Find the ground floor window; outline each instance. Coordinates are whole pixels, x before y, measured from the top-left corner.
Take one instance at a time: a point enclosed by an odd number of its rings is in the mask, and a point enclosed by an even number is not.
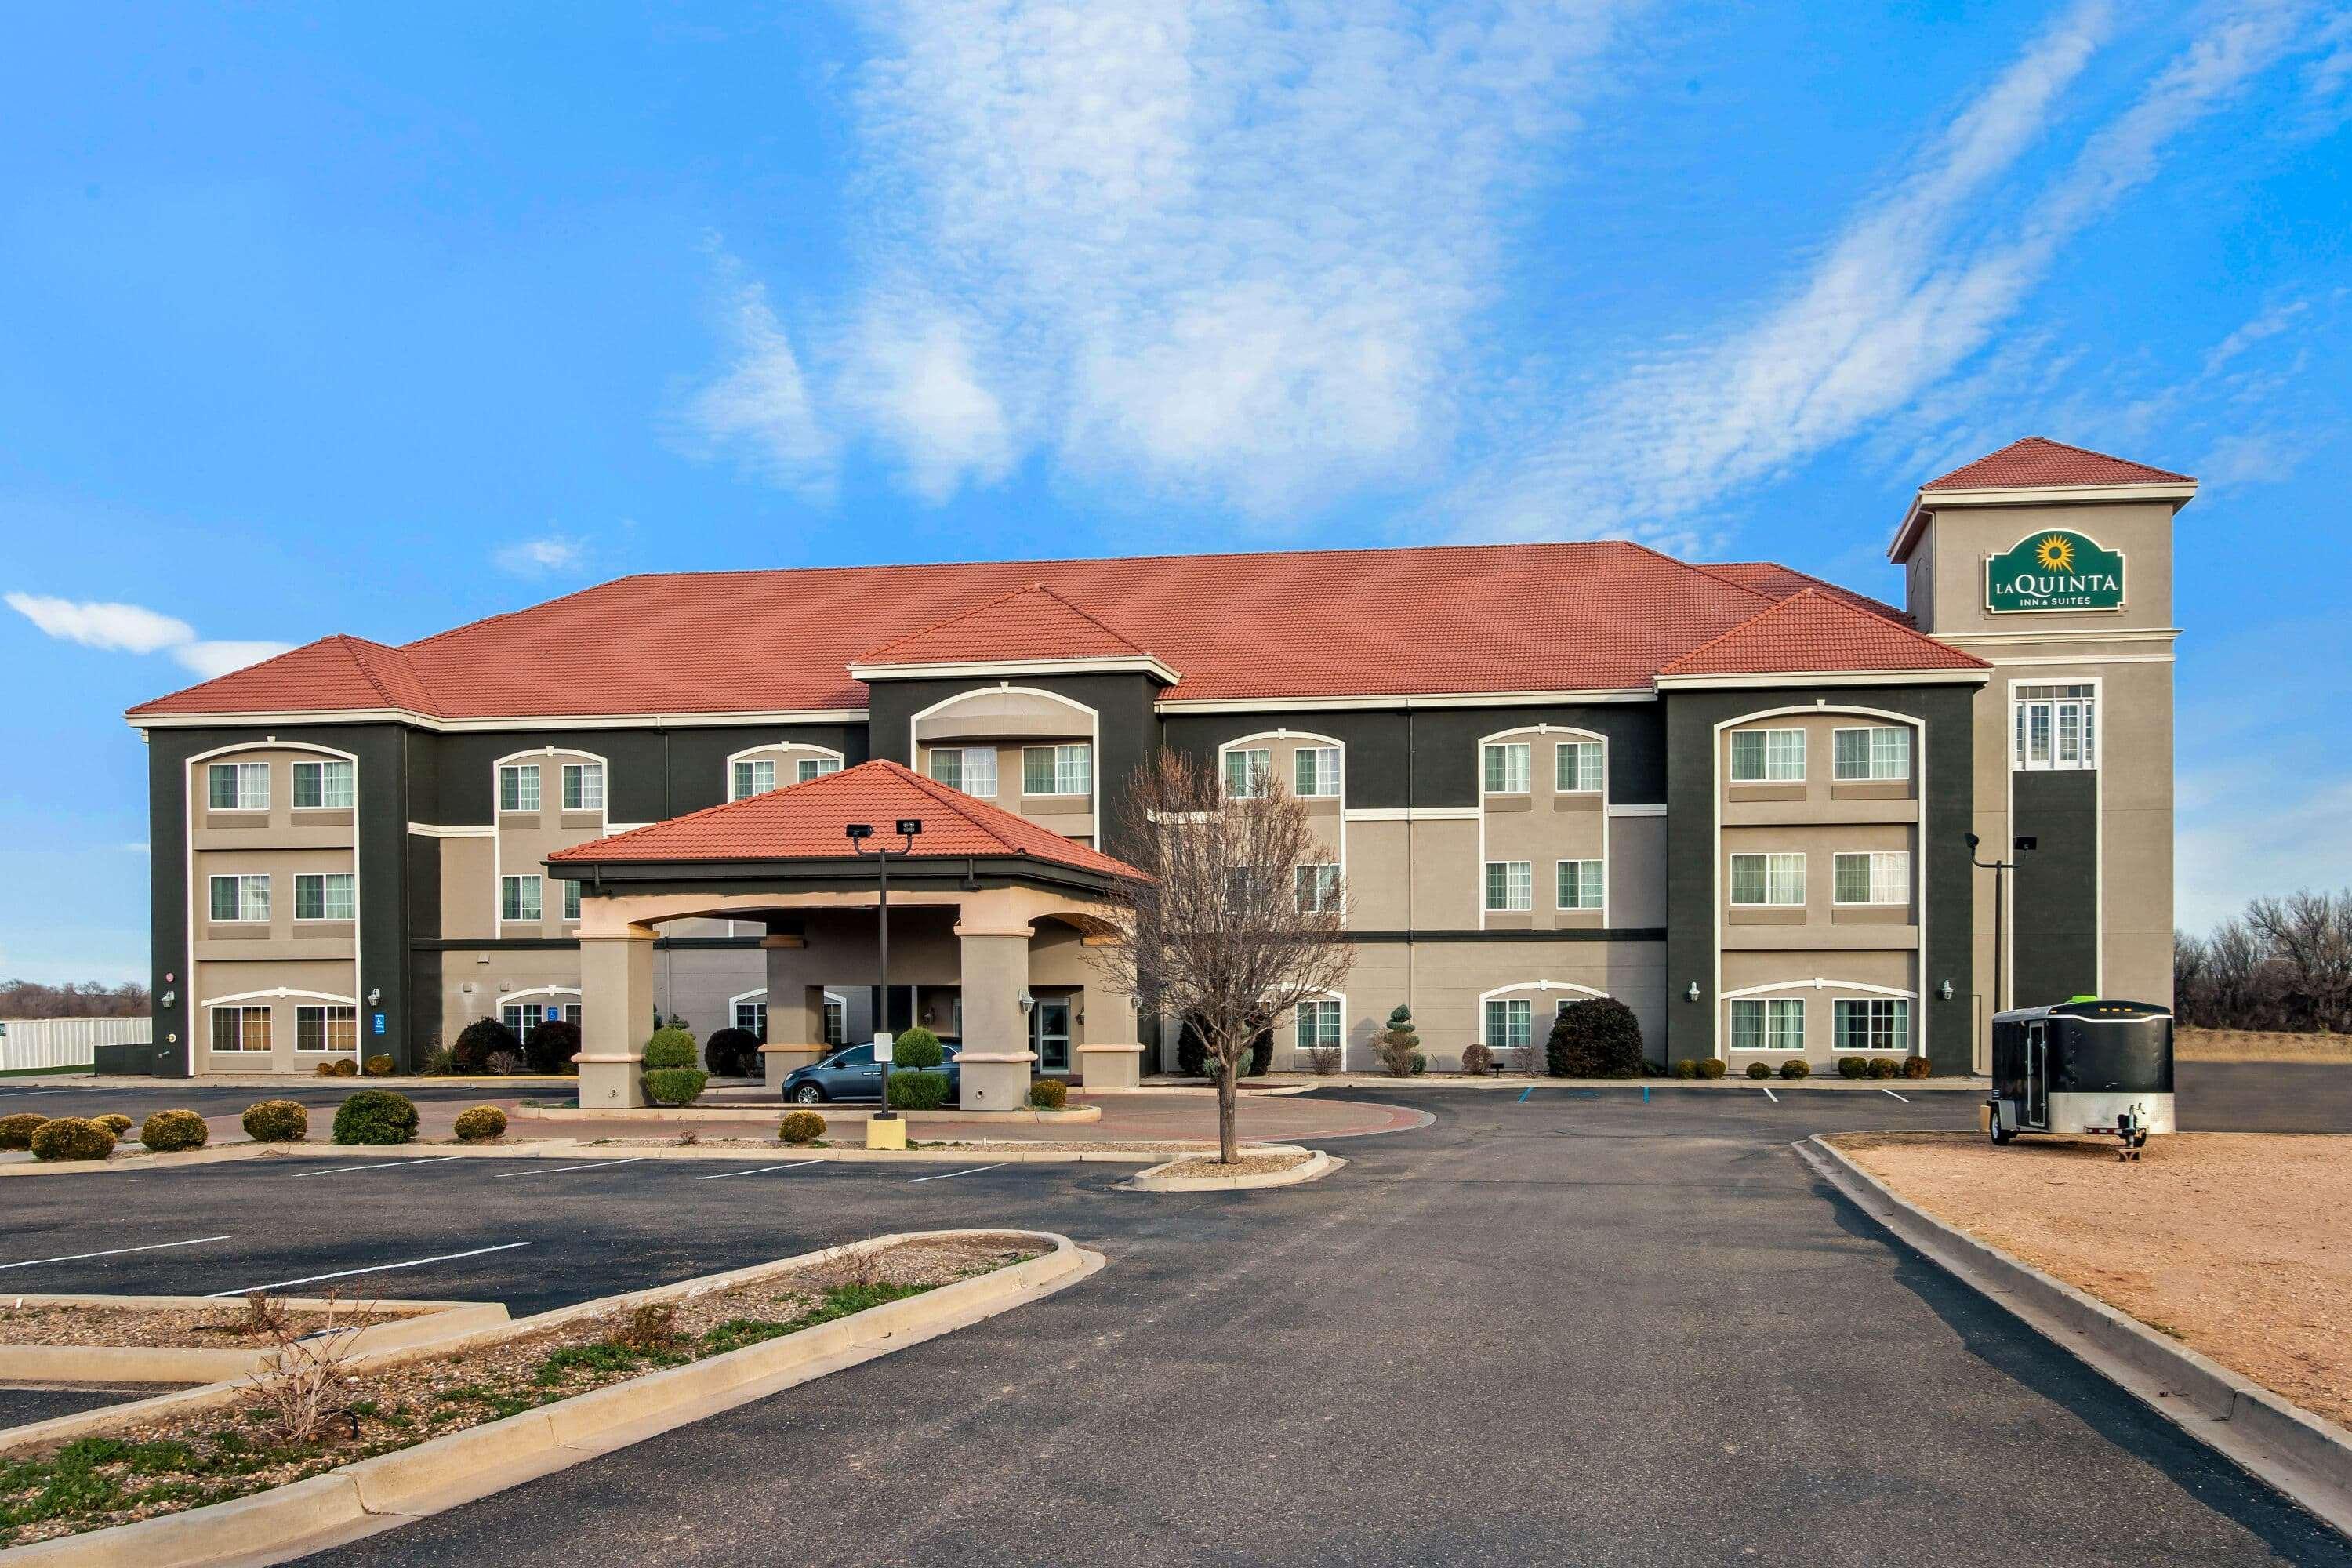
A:
[[[1804,1044],[1804,1002],[1801,999],[1778,999],[1770,1000],[1735,1000],[1731,1005],[1732,1037],[1731,1048],[1738,1050],[1802,1050]]]
[[[211,1049],[216,1053],[254,1052],[268,1053],[271,1047],[271,1012],[268,1006],[222,1006],[212,1009]]]
[[[1318,1048],[1339,1048],[1341,1043],[1341,1005],[1336,1000],[1317,1000],[1300,1003],[1297,1008],[1296,1047],[1301,1054]]]
[[[733,1005],[733,1027],[751,1033],[765,1044],[767,1040],[767,1019],[768,1008],[766,1003],[739,1002]]]
[[[1864,1000],[1838,1000],[1833,1003],[1834,1043],[1838,1050],[1908,1050],[1908,1001],[1905,999],[1874,998]]]
[[[298,1005],[296,1049],[300,1052],[355,1052],[358,1048],[357,1008],[353,1005]]]
[[[517,1037],[519,1042],[527,1041],[541,1023],[562,1020],[576,1026],[581,1022],[582,1007],[578,1003],[565,1004],[509,1003],[501,1007],[501,1020]]]
[[[1485,1043],[1490,1050],[1527,1048],[1532,1045],[1532,1002],[1525,999],[1496,999],[1485,1003]]]

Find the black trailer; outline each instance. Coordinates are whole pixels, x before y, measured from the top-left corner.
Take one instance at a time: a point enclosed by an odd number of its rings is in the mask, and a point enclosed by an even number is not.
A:
[[[2078,997],[2063,1004],[1996,1014],[1992,1033],[1992,1094],[1986,1105],[1983,1122],[1994,1143],[2006,1144],[2021,1132],[2119,1136],[2124,1158],[2135,1159],[2149,1134],[2174,1132],[2173,1019],[2168,1008],[2128,1001]]]

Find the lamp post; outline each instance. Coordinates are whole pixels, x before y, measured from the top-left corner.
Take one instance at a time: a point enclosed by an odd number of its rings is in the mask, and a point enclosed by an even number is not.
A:
[[[1977,858],[1975,853],[1981,844],[1978,835],[1970,831],[1965,837],[1971,854],[1971,864],[1979,868],[1991,868],[1996,872],[1995,946],[1992,995],[1995,1014],[2002,1010],[2004,966],[2003,954],[2008,921],[2008,908],[2005,896],[2005,873],[2018,865],[2015,860],[1985,861]],[[2039,845],[2036,836],[2019,836],[2014,838],[2012,853],[2033,851]]]
[[[919,818],[897,819],[894,829],[902,837],[902,846],[896,851],[881,846],[870,850],[866,847],[875,833],[871,824],[853,823],[846,826],[845,834],[859,858],[874,858],[877,868],[877,942],[879,983],[874,1036],[875,1053],[880,1071],[881,1107],[876,1120],[895,1120],[888,1100],[891,1037],[888,1030],[887,868],[893,856],[902,858],[911,852],[913,840],[922,833],[923,824]]]

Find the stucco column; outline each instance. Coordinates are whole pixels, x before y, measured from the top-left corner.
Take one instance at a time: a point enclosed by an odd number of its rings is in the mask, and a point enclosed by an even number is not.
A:
[[[1027,986],[1030,927],[1024,922],[1014,928],[992,927],[968,918],[956,928],[960,941],[963,1045],[960,1054],[961,1109],[967,1110],[1013,1110],[1025,1108],[1034,1057],[1028,1047],[1028,1020],[1018,1004]]]
[[[821,987],[804,984],[807,963],[805,940],[802,935],[772,932],[762,939],[767,995],[767,1041],[761,1049],[767,1089],[779,1091],[786,1076],[798,1068],[819,1059],[824,1054]]]
[[[632,925],[618,934],[581,936],[582,1011],[582,1047],[577,1059],[582,1107],[638,1107],[646,1104],[642,1090],[643,1048],[651,1032],[655,1002],[653,954],[655,933],[651,927]]]
[[[1128,1090],[1139,1088],[1143,1047],[1139,1042],[1139,1021],[1132,995],[1122,983],[1098,971],[1091,974],[1081,994],[1084,1042],[1076,1047],[1080,1088],[1088,1092]]]

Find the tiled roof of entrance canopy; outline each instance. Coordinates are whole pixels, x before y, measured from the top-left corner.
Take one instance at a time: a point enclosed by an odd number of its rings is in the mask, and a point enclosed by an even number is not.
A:
[[[894,641],[869,649],[856,662],[875,666],[1017,659],[1052,659],[1148,657],[1149,651],[1107,625],[1104,620],[1041,583],[1033,582]]]
[[[348,637],[329,659],[319,643],[137,707],[131,718],[398,707],[446,720],[864,710],[867,689],[848,670],[867,650],[913,638],[1044,582],[1104,635],[1143,647],[1182,677],[1168,700],[1646,689],[1656,672],[1783,596],[1786,581],[1743,564],[1728,573],[1689,564],[1626,541],[652,574],[624,578],[393,648]],[[1835,647],[1791,650],[1804,668],[1837,668]]]
[[[1986,489],[2062,488],[2191,482],[2191,477],[2039,437],[2027,437],[1929,481],[1922,489],[1927,490]]]
[[[1839,595],[1807,587],[1664,667],[1658,674],[1664,678],[1783,672],[1854,672],[1988,668],[1983,660],[1864,609]]]
[[[1015,856],[1112,877],[1134,879],[1142,875],[1123,861],[884,759],[553,852],[548,863],[586,865],[640,862],[840,860],[853,853],[844,829],[852,823],[871,823],[880,843],[897,844],[889,826],[898,818],[920,817],[925,825],[908,858],[917,860]]]

